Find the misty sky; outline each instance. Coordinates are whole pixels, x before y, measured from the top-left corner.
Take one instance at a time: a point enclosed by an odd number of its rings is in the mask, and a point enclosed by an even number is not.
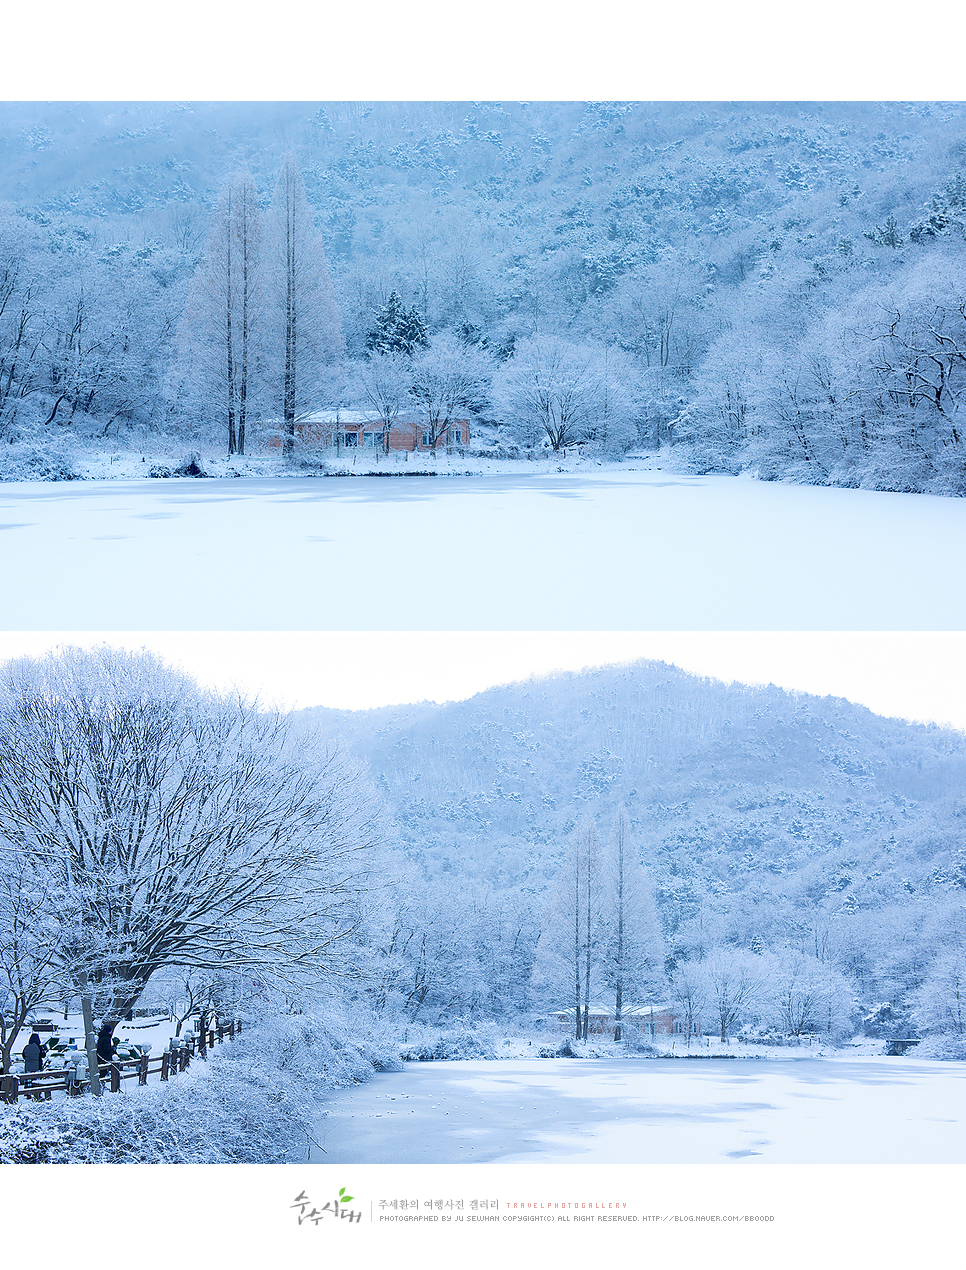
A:
[[[689,672],[751,684],[772,682],[784,688],[846,697],[883,715],[966,728],[966,634],[953,632],[148,632],[0,632],[0,659],[41,653],[58,644],[90,645],[103,642],[135,649],[145,647],[182,666],[204,684],[220,689],[235,687],[276,705],[294,708],[316,705],[355,709],[423,700],[460,700],[491,686],[561,669],[572,670],[647,657],[670,661]]]

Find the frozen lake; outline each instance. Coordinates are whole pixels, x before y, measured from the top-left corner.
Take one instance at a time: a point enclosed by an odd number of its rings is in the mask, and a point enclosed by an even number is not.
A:
[[[724,476],[685,477],[653,471],[606,471],[599,474],[419,478],[234,479],[0,484],[0,539],[4,549],[0,629],[15,630],[470,630],[817,630],[957,630],[966,628],[966,500],[772,484]]]
[[[367,1084],[334,1094],[314,1135],[326,1154],[312,1148],[312,1162],[368,1164],[523,1163],[682,1164],[739,1162],[867,1164],[966,1163],[966,1064],[867,1057],[793,1060],[523,1060],[408,1063],[402,1073],[380,1075]]]

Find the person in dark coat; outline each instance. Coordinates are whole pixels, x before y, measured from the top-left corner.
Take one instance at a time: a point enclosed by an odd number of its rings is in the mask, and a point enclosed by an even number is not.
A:
[[[35,1032],[31,1034],[27,1044],[22,1051],[25,1065],[25,1073],[34,1073],[42,1070],[46,1051],[46,1047],[41,1042],[39,1034]]]
[[[96,1051],[100,1075],[105,1075],[109,1064],[114,1060],[114,1051],[118,1043],[113,1037],[113,1030],[116,1025],[115,1021],[105,1020],[98,1033]]]

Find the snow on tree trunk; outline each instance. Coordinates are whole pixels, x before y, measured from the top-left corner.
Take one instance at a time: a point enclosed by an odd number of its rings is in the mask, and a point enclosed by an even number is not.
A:
[[[315,227],[298,162],[290,152],[282,164],[268,221],[270,286],[274,303],[269,341],[269,362],[277,379],[281,408],[284,452],[290,457],[294,450],[297,418],[306,411],[323,405],[330,372],[342,358],[343,344],[340,319],[320,237]]]
[[[603,933],[600,954],[602,980],[615,995],[615,1040],[621,1040],[623,1012],[626,998],[634,999],[641,1005],[663,981],[663,943],[653,891],[641,864],[631,836],[631,826],[626,810],[622,804],[615,815],[602,869],[601,914]]]

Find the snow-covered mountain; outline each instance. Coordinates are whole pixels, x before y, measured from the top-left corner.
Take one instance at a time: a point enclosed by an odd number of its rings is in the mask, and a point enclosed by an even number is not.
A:
[[[366,758],[397,819],[399,844],[438,903],[469,904],[468,896],[521,900],[536,918],[565,857],[566,841],[579,817],[589,810],[606,834],[618,803],[626,803],[638,850],[654,882],[670,965],[717,945],[755,950],[795,945],[812,954],[834,948],[834,958],[868,1000],[910,988],[940,942],[962,926],[966,880],[965,737],[949,730],[882,718],[844,700],[704,680],[660,663],[644,662],[495,688],[462,703],[386,708],[369,712],[307,711],[303,715],[325,731],[349,738],[355,751]]]

